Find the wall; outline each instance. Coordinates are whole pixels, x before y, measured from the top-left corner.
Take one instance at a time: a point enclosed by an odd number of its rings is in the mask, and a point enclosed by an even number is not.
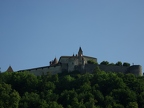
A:
[[[143,74],[142,70],[142,66],[138,65],[134,65],[130,67],[129,68],[127,71],[127,73],[131,73],[137,76],[142,76]]]
[[[43,74],[47,72],[48,72],[48,67],[46,68],[47,67],[43,68],[42,68],[29,70],[29,72],[38,76]]]
[[[38,76],[43,74],[47,74],[45,73],[50,72],[51,74],[55,74],[60,73],[64,70],[73,71],[73,69],[76,70],[83,72],[88,72],[92,73],[97,65],[98,67],[99,65],[100,70],[108,72],[118,72],[127,73],[131,73],[137,76],[141,76],[143,75],[142,72],[142,67],[139,65],[134,65],[129,67],[121,66],[117,66],[105,65],[89,64],[81,65],[73,66],[75,65],[70,65],[70,68],[69,65],[66,63],[67,64],[62,64],[55,66],[49,66],[38,68],[26,70],[29,71],[31,73],[32,73]]]
[[[104,71],[109,72],[120,72],[125,73],[129,67],[123,66],[117,66],[107,65],[109,66],[105,65],[99,65],[99,68]]]
[[[29,72],[34,74],[38,76],[43,74],[47,74],[47,72],[49,72],[53,75],[54,74],[60,73],[62,69],[61,70],[61,66],[52,66],[50,67],[41,68],[37,69],[29,70]]]
[[[85,70],[83,71],[92,73],[97,65],[98,67],[99,65],[100,70],[107,72],[118,72],[127,73],[131,73],[137,76],[142,76],[143,75],[142,72],[142,66],[138,65],[134,65],[129,67],[122,66],[118,66],[106,65],[102,65],[90,64],[86,64],[85,66]],[[81,67],[78,67],[77,65],[76,70],[79,70],[80,72]]]
[[[59,61],[59,62],[64,63],[68,63],[69,59],[70,58],[62,57],[61,57]]]

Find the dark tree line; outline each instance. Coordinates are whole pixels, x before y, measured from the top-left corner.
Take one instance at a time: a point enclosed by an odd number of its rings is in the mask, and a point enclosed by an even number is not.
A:
[[[123,63],[120,61],[118,61],[118,62],[114,64],[115,63],[110,63],[107,61],[103,61],[99,64],[103,65],[107,65],[120,66],[130,66],[130,63],[125,62]]]
[[[113,73],[111,72],[107,73],[103,71],[101,71],[97,66],[92,74],[88,73],[82,74],[79,73],[81,72],[72,72],[70,73],[66,72],[59,74],[52,75],[49,73],[46,74],[48,75],[36,76],[27,72],[22,72],[20,73],[16,72],[10,73],[6,72],[0,74],[0,108],[143,108],[144,106],[144,77],[137,77],[132,74]]]

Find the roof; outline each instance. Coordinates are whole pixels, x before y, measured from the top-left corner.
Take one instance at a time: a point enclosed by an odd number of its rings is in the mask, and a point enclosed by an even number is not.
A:
[[[61,56],[60,59],[63,58],[75,58],[73,57],[77,58],[79,56]],[[84,58],[91,58],[95,59],[97,58],[93,57],[83,55]]]
[[[86,56],[82,56],[86,58],[90,58],[97,59],[94,57]]]
[[[77,56],[62,56],[59,58],[66,58],[75,57]]]
[[[11,66],[10,65],[6,71],[7,72],[13,72],[13,70]]]
[[[82,48],[80,46],[79,51],[83,52],[82,51]]]
[[[54,64],[58,63],[57,58],[56,60],[56,56],[53,62]]]
[[[59,60],[62,58],[77,58],[79,56],[61,56]]]

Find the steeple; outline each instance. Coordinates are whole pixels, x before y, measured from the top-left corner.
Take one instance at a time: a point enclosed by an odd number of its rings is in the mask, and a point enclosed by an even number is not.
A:
[[[78,56],[83,56],[83,52],[81,47],[80,47],[78,52]]]

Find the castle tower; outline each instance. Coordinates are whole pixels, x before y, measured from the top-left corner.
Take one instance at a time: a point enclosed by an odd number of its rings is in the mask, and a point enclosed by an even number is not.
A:
[[[78,52],[78,56],[83,56],[83,52],[81,47],[80,47]]]

